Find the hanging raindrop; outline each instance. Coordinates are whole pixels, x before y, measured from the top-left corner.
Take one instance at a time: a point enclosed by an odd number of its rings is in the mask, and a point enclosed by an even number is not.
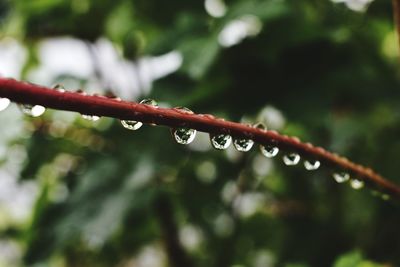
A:
[[[353,189],[357,190],[363,188],[364,186],[364,182],[360,180],[356,179],[352,179],[351,181],[350,179],[350,185]]]
[[[211,143],[214,148],[219,150],[223,150],[228,148],[232,142],[232,138],[230,135],[224,134],[218,134],[214,135],[210,135],[210,137]]]
[[[6,109],[9,105],[10,104],[10,100],[7,98],[0,98],[0,111],[2,111]]]
[[[143,123],[138,121],[130,120],[121,120],[120,122],[125,129],[132,130],[137,130],[142,127]],[[158,103],[155,100],[151,99],[144,99],[138,103],[148,105],[158,107]]]
[[[20,104],[19,104],[19,106],[22,112],[27,115],[34,117],[38,117],[42,115],[45,112],[46,108],[40,105]]]
[[[185,128],[187,127],[183,127],[181,128],[177,128],[172,130],[172,133],[177,143],[182,144],[189,144],[194,141],[197,132],[195,129]],[[190,114],[193,114],[193,111],[185,107],[175,107],[174,109],[178,111],[179,112]]]
[[[122,125],[125,129],[132,130],[137,130],[142,127],[143,123],[138,121],[124,120],[122,120],[120,121]]]
[[[285,165],[289,166],[293,166],[298,164],[300,160],[300,155],[296,153],[291,153],[283,156],[283,161]]]
[[[241,152],[247,152],[253,147],[254,143],[254,141],[250,139],[235,139],[234,142],[234,146],[236,149],[237,150]]]
[[[195,140],[196,134],[197,131],[195,129],[185,128],[176,128],[178,129],[173,129],[172,133],[177,143],[186,145],[189,144]]]
[[[276,156],[278,154],[279,150],[280,149],[276,146],[270,144],[268,145],[261,145],[260,148],[261,152],[264,156],[268,158],[272,158]]]
[[[316,160],[306,160],[305,159],[304,164],[305,169],[311,171],[316,170],[321,166],[320,161]]]
[[[339,172],[341,173],[334,173],[333,176],[334,180],[339,183],[343,183],[348,181],[350,179],[350,175],[349,174],[344,172]]]

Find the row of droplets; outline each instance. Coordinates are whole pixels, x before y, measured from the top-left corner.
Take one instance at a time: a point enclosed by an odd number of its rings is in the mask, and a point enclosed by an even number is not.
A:
[[[250,139],[240,138],[233,138],[228,134],[210,134],[210,141],[213,147],[218,150],[225,150],[233,143],[236,150],[240,152],[247,152],[251,150],[254,145],[254,141]],[[175,128],[171,130],[175,140],[178,144],[188,145],[194,141],[197,133],[195,129],[184,127],[179,128]],[[349,174],[345,172],[333,173],[333,177],[336,182],[341,183],[350,182],[350,186],[354,189],[358,190],[364,187],[364,182],[358,179],[351,179]],[[271,143],[267,145],[260,145],[260,150],[263,155],[268,158],[273,158],[277,156],[279,152],[279,148]],[[299,154],[295,153],[288,153],[283,156],[283,161],[286,166],[295,166],[300,162],[301,158]],[[121,120],[121,124],[127,129],[132,130],[138,130],[144,123],[137,121]],[[317,160],[304,160],[304,166],[306,170],[311,171],[317,170],[321,166],[321,162]],[[150,99],[144,99],[139,103],[157,107],[158,107],[157,101]],[[195,114],[191,110],[185,107],[176,107],[175,110],[189,114]],[[267,129],[265,125],[261,123],[257,123],[253,127],[266,131]]]
[[[240,152],[247,152],[251,150],[254,145],[254,141],[250,139],[240,138],[232,138],[232,136],[228,134],[210,134],[210,141],[213,147],[218,150],[226,150],[232,143],[236,150]],[[173,137],[178,144],[188,145],[194,141],[197,133],[195,129],[184,127],[179,128],[175,128],[171,130]],[[364,187],[364,182],[358,179],[351,179],[349,174],[344,172],[333,173],[333,177],[336,182],[341,183],[349,182],[351,187],[354,189],[360,189]],[[39,117],[47,110],[42,105],[19,104],[21,111],[25,114],[34,117]],[[264,145],[260,145],[260,150],[263,155],[268,158],[273,158],[277,156],[279,152],[279,148],[272,141],[270,144]],[[294,152],[285,154],[282,158],[285,165],[290,166],[295,166],[300,162],[301,158],[299,154]],[[143,123],[139,121],[129,120],[121,120],[121,123],[124,128],[134,131],[140,129],[143,125]],[[317,160],[311,160],[307,159],[303,162],[305,170],[312,171],[316,170],[321,166],[321,162]],[[139,102],[157,109],[158,103],[152,99],[145,99]],[[5,109],[10,105],[10,100],[6,98],[0,98],[0,111]],[[96,121],[100,119],[100,117],[95,115],[81,114],[82,118],[91,121]],[[193,111],[185,107],[178,107],[174,110],[189,114],[193,114]],[[268,131],[263,123],[257,123],[253,127],[266,131]],[[57,84],[53,88],[61,92],[65,92],[65,90],[62,86]],[[79,90],[78,93],[86,94],[83,91]]]

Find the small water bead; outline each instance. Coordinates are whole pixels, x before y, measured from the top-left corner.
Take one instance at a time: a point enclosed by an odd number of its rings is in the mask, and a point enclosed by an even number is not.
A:
[[[143,124],[142,122],[131,120],[121,120],[120,122],[125,129],[132,130],[137,130],[141,128]],[[144,99],[138,103],[148,105],[158,107],[158,105],[156,101],[152,99]]]
[[[63,92],[62,93],[66,91],[63,85],[61,84],[55,84],[52,88],[59,92]]]
[[[334,173],[333,176],[334,180],[339,183],[343,183],[348,181],[350,179],[350,175],[349,174],[344,172],[339,172],[341,173]]]
[[[185,128],[178,128],[173,130],[173,135],[177,143],[186,145],[192,143],[194,140],[196,136],[197,131],[195,129]]]
[[[285,165],[289,166],[293,166],[298,164],[300,160],[300,155],[296,153],[291,153],[283,156],[283,161]]]
[[[22,112],[27,115],[34,117],[38,117],[42,115],[45,112],[46,108],[40,105],[20,104],[19,104],[19,106]]]
[[[9,105],[11,101],[7,98],[0,98],[0,111],[2,111],[6,109]]]
[[[190,114],[194,114],[194,112],[188,108],[184,107],[175,107],[174,109],[179,112],[181,113]]]
[[[254,143],[254,141],[250,139],[235,139],[234,142],[234,146],[236,149],[237,150],[241,152],[247,152],[253,147]]]
[[[148,106],[158,107],[158,105],[157,101],[156,101],[152,99],[146,98],[148,99],[144,99],[139,102],[141,104],[150,105]]]
[[[86,120],[93,121],[97,121],[101,118],[99,116],[95,115],[93,115],[81,114],[82,118]]]
[[[360,180],[356,179],[352,179],[350,182],[350,186],[354,189],[356,190],[360,189],[364,187],[364,182]]]
[[[232,138],[230,135],[224,134],[218,134],[214,135],[210,135],[210,137],[211,143],[214,148],[219,150],[223,150],[228,148],[232,142]]]
[[[261,152],[264,156],[268,158],[272,158],[276,156],[279,152],[279,148],[278,147],[271,144],[269,145],[261,145],[260,148]]]
[[[129,120],[122,120],[120,121],[122,125],[125,129],[132,130],[137,130],[141,128],[143,124],[142,122]]]
[[[267,130],[267,127],[262,123],[260,122],[255,124],[254,123],[253,128],[255,128],[263,130]]]
[[[316,170],[321,166],[320,161],[316,160],[306,160],[305,159],[304,164],[305,169],[311,171]]]

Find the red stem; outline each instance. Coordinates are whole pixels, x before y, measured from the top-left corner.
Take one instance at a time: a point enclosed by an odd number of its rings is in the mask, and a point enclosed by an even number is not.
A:
[[[197,114],[189,114],[175,109],[157,108],[147,105],[117,100],[99,96],[90,96],[74,92],[62,92],[41,86],[23,82],[12,79],[0,78],[0,97],[5,97],[15,102],[21,103],[42,105],[49,108],[79,112],[85,114],[116,118],[121,119],[138,121],[171,127],[187,127],[210,133],[225,133],[240,138],[246,138],[251,139],[261,144],[269,144],[272,142],[282,150],[290,152],[296,152],[306,158],[317,159],[323,164],[332,168],[338,171],[345,171],[392,196],[400,199],[400,187],[384,178],[369,168],[354,163],[344,158],[308,143],[302,143],[297,138],[281,135],[274,131],[266,131],[243,124],[226,121],[222,119],[216,118],[211,115]]]

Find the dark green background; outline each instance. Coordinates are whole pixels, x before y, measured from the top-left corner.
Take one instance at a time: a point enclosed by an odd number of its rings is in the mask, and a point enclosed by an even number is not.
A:
[[[281,163],[281,155],[273,161],[273,170],[262,176],[253,167],[259,150],[243,154],[232,160],[224,152],[208,150],[204,152],[194,151],[175,143],[166,128],[143,126],[137,133],[123,129],[117,120],[104,119],[95,126],[78,118],[68,129],[69,136],[52,137],[47,131],[55,123],[49,110],[41,119],[25,118],[30,137],[16,138],[11,144],[22,144],[29,154],[20,173],[20,181],[34,179],[39,181],[39,193],[30,219],[22,225],[6,224],[1,227],[2,237],[15,240],[23,247],[22,266],[130,266],[127,262],[150,244],[166,254],[166,266],[177,267],[273,266],[300,267],[312,266],[363,267],[400,265],[400,208],[392,201],[384,201],[372,195],[368,189],[356,191],[333,182],[330,170],[324,168],[312,173],[305,171],[301,166],[287,167]],[[200,113],[218,114],[229,120],[240,121],[244,115],[255,122],[257,115],[266,105],[273,106],[282,113],[287,122],[281,132],[295,136],[343,155],[372,168],[399,184],[400,117],[399,62],[390,1],[375,0],[365,13],[351,11],[343,4],[335,4],[327,0],[226,0],[227,12],[222,18],[213,18],[204,10],[204,2],[199,0],[70,0],[0,0],[0,38],[11,37],[20,41],[29,49],[29,60],[23,70],[22,79],[38,65],[37,44],[45,38],[68,35],[91,43],[104,36],[112,41],[126,59],[136,60],[146,55],[160,55],[174,50],[182,53],[183,63],[178,71],[155,82],[149,97],[172,106],[186,106]],[[260,33],[228,48],[218,45],[218,33],[231,21],[246,15],[254,15],[263,25]],[[238,201],[222,201],[221,193],[228,183],[238,187],[238,198],[260,199],[256,211],[246,216],[237,212]],[[193,249],[188,249],[177,241],[179,232],[189,225],[202,235],[201,243]],[[216,178],[209,183],[199,179],[198,168],[205,163],[215,167]],[[51,197],[60,185],[67,186],[69,195],[56,203]],[[57,170],[60,154],[75,163],[65,172]],[[215,229],[218,218],[227,221],[225,234],[219,234]],[[260,255],[267,257],[272,264],[255,264]],[[56,77],[54,83],[62,81],[63,77]],[[84,142],[75,142],[78,135]]]

